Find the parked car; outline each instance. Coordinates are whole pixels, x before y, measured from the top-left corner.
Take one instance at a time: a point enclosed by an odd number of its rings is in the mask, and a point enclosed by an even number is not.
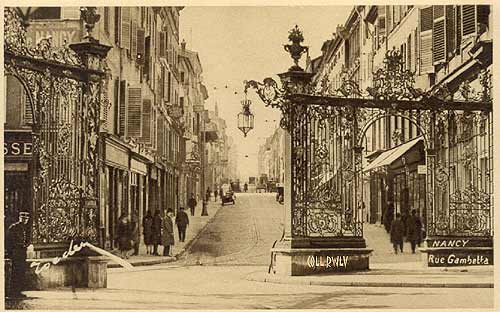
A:
[[[222,191],[223,191],[221,204],[223,205],[226,203],[232,203],[234,206],[235,202],[235,197],[234,193],[231,189],[229,185],[223,185],[222,187]]]

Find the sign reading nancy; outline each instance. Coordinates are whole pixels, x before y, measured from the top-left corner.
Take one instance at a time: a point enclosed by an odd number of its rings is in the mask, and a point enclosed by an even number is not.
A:
[[[427,246],[431,248],[458,248],[479,247],[492,247],[492,240],[488,240],[473,238],[449,238],[445,239],[427,239]]]

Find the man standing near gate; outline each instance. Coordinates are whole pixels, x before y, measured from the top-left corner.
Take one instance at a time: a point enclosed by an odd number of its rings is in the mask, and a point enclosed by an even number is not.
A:
[[[13,298],[24,298],[27,296],[21,293],[25,288],[26,261],[27,255],[27,248],[29,244],[29,234],[28,230],[29,212],[19,212],[19,221],[11,225],[8,229],[6,237],[6,250],[12,262],[12,267],[10,279],[10,290],[7,296]]]

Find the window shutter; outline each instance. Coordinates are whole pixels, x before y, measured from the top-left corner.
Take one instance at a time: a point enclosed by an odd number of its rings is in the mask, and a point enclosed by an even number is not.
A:
[[[120,35],[121,15],[121,10],[119,7],[115,7],[114,10],[114,28],[115,44],[120,45]]]
[[[109,35],[110,31],[110,8],[108,7],[104,7],[103,17],[104,21],[104,28],[105,32]]]
[[[142,105],[142,101],[141,86],[137,87],[130,87],[128,91],[128,97],[127,120],[127,137],[141,137],[141,131]]]
[[[138,28],[137,31],[137,53],[136,58],[138,63],[142,65],[144,64],[144,60],[146,56],[145,53],[145,30],[142,28]]]
[[[22,89],[22,102],[24,105],[23,114],[23,118],[24,124],[28,125],[32,125],[33,123],[33,117],[31,104],[29,98],[24,89],[23,87]]]
[[[151,100],[149,99],[145,99],[143,100],[142,121],[142,134],[141,138],[142,142],[146,143],[147,144],[151,144],[151,127],[152,107]]]
[[[407,53],[407,62],[406,69],[410,70],[411,72],[412,68],[413,61],[412,58],[413,54],[412,53],[412,35],[411,32],[407,39],[407,47],[406,45]]]
[[[80,7],[62,7],[61,16],[62,20],[67,19],[79,20],[80,18]]]
[[[401,6],[397,5],[395,5],[394,7],[393,5],[394,11],[394,25],[395,25],[399,24],[401,17]]]
[[[166,44],[165,40],[166,36],[165,35],[165,31],[164,33],[163,31],[158,34],[160,35],[159,37],[160,55],[160,57],[165,58],[166,56]]]
[[[456,15],[455,10],[456,10],[455,6],[451,5],[447,5],[445,10],[446,18],[446,55],[447,59],[451,59],[453,56],[456,49]]]
[[[433,33],[432,46],[433,64],[435,65],[445,61],[446,59],[446,45],[447,47],[446,38],[445,11],[445,6],[433,6]]]
[[[386,17],[385,10],[386,12],[385,6],[378,6],[378,12],[379,14],[377,24],[378,33],[377,38],[377,43],[378,49],[382,43],[386,33]]]
[[[162,83],[160,87],[161,89],[162,94],[162,98],[165,99],[168,91],[166,85],[167,85],[166,72],[166,68],[164,67],[162,67]]]
[[[387,38],[390,33],[393,27],[393,21],[392,6],[385,6],[386,10],[386,28]]]
[[[157,152],[161,155],[163,155],[164,143],[164,123],[163,116],[160,114],[158,114],[157,121]]]
[[[172,73],[168,72],[167,90],[167,101],[170,102],[171,102],[171,74]]]
[[[152,86],[154,85],[153,80],[154,82],[154,72],[153,74],[154,68],[154,57],[152,56],[150,57],[149,58],[149,70],[148,68],[149,75],[149,79],[151,83],[151,87]]]
[[[121,25],[120,43],[120,47],[128,49],[130,49],[130,27],[131,29],[130,7],[122,7],[121,10]]]
[[[119,91],[120,96],[119,99],[119,128],[118,126],[119,135],[124,136],[125,136],[126,113],[127,90],[127,85],[126,81],[122,80],[121,82],[120,80]]]
[[[131,40],[130,45],[131,43],[130,54],[131,60],[134,61],[137,59],[137,25],[135,20],[132,20],[131,23]]]
[[[456,37],[457,49],[457,53],[459,52],[458,49],[460,49],[461,45],[462,37],[462,6],[456,6]]]
[[[462,20],[461,26],[462,28],[462,37],[465,37],[470,35],[474,35],[477,33],[477,29],[476,16],[477,14],[475,5],[463,5],[462,8],[462,14],[461,12]]]
[[[430,7],[422,8],[420,11],[420,73],[428,73],[433,72],[432,53],[432,47],[433,39],[432,41],[433,17],[433,9],[431,5]]]

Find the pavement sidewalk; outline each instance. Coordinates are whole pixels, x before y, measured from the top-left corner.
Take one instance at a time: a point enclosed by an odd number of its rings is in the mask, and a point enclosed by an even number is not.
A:
[[[280,276],[263,272],[258,272],[252,273],[246,276],[246,280],[270,283],[333,286],[377,287],[404,287],[427,288],[494,288],[494,281],[493,266],[476,266],[439,268],[429,267],[424,267],[422,262],[407,262],[403,263],[378,263],[370,264],[370,271],[348,273],[330,274],[307,276]]]
[[[203,229],[214,217],[221,207],[220,202],[210,201],[207,206],[209,216],[201,216],[202,208],[201,203],[196,207],[195,216],[191,216],[189,211],[187,211],[189,218],[189,225],[187,229],[185,242],[179,242],[178,232],[174,223],[174,230],[175,244],[172,249],[172,257],[147,255],[145,246],[142,241],[141,244],[138,256],[132,256],[126,260],[134,266],[139,266],[152,265],[171,262],[175,261],[183,255],[183,254],[196,239]],[[118,268],[122,266],[114,262],[108,262],[108,268]],[[163,251],[163,246],[159,246],[158,254],[162,255]]]

